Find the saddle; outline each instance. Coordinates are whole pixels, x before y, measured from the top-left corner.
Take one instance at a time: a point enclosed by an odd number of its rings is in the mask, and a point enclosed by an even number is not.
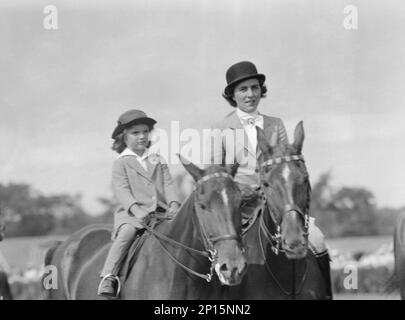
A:
[[[261,210],[263,206],[263,198],[259,188],[255,188],[248,185],[242,184],[238,184],[242,194],[242,200],[240,208],[241,208],[242,222],[242,234],[244,234],[250,229],[257,219]]]

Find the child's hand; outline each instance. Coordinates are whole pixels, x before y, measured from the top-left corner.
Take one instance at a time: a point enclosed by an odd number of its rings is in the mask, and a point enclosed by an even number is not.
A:
[[[142,209],[138,207],[139,208],[133,208],[136,206],[132,206],[130,209],[130,211],[131,215],[136,217],[137,219],[142,220],[149,214],[146,210],[142,210]]]
[[[169,218],[174,218],[174,217],[177,213],[180,207],[180,204],[178,202],[172,201],[174,202],[171,202],[167,213]]]

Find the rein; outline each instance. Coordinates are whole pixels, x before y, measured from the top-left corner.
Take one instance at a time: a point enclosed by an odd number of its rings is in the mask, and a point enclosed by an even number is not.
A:
[[[295,296],[299,294],[302,290],[307,276],[307,263],[305,267],[305,272],[300,284],[298,291],[296,291],[295,274],[295,260],[292,261],[293,272],[293,276],[292,289],[290,293],[285,289],[283,287],[274,274],[271,269],[266,257],[265,251],[262,239],[261,231],[268,241],[273,248],[272,240],[274,242],[273,236],[269,232],[267,227],[264,222],[264,211],[262,211],[261,216],[259,221],[260,225],[258,229],[258,235],[260,247],[264,261],[266,269],[273,279],[281,291],[288,296],[292,296],[295,300]],[[280,248],[277,253],[272,250],[275,255],[277,256],[279,252],[285,252]],[[281,234],[280,239],[281,241]]]
[[[227,234],[210,238],[201,224],[200,227],[205,249],[204,251],[198,250],[185,245],[167,236],[142,222],[142,226],[153,235],[154,235],[159,244],[169,257],[174,262],[179,266],[190,273],[207,281],[207,282],[211,282],[214,270],[214,267],[217,260],[217,250],[213,247],[216,242],[228,240],[239,240],[242,238],[238,235]],[[179,247],[207,258],[211,264],[209,273],[205,274],[200,273],[193,270],[183,264],[170,253],[160,240],[163,240]],[[217,178],[221,177],[234,179],[231,175],[223,172],[215,173],[205,175],[196,182],[198,186],[212,178]],[[159,205],[166,210],[169,209],[167,205],[159,201]]]
[[[293,279],[291,292],[289,292],[283,288],[281,284],[271,270],[270,266],[267,261],[262,239],[261,232],[265,237],[270,245],[273,252],[276,256],[281,252],[285,252],[281,247],[281,220],[279,224],[268,206],[264,191],[263,193],[264,201],[261,210],[261,214],[259,222],[258,235],[261,250],[267,270],[277,285],[284,294],[290,296],[294,299],[302,291],[307,275],[307,263],[305,268],[305,272],[300,284],[299,290],[296,292],[296,287],[295,272],[296,266],[295,259],[292,263]],[[284,207],[284,216],[290,212],[295,211],[303,218],[305,231],[303,236],[308,237],[309,223],[309,215],[308,210],[303,211],[296,205],[292,203],[287,203]],[[280,157],[268,160],[261,165],[261,168],[275,164],[279,164],[284,162],[299,161],[299,160],[304,161],[303,155],[293,155],[289,156]],[[269,212],[271,219],[276,227],[276,231],[273,235],[264,221],[264,214],[266,207]]]

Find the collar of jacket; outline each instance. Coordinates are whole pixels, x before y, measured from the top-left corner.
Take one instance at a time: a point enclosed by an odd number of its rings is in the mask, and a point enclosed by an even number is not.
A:
[[[243,126],[237,114],[236,109],[226,116],[226,118],[229,124],[228,127],[232,129],[240,129],[244,130]],[[268,141],[270,141],[271,131],[269,118],[264,115],[260,113],[257,114],[263,116],[263,130]],[[249,148],[248,148],[246,143],[250,143],[249,142],[246,132],[244,133],[245,137],[245,146],[244,146],[249,152]],[[259,158],[262,152],[260,149],[259,149],[256,155],[257,158]]]
[[[146,178],[150,181],[152,181],[152,177],[155,169],[157,165],[160,161],[158,160],[160,159],[158,155],[153,153],[149,153],[149,150],[146,150],[144,154],[141,156],[138,155],[134,152],[128,148],[127,148],[117,157],[119,158],[127,156],[131,156],[137,158],[136,161],[132,162],[131,163],[136,171]],[[139,163],[138,159],[142,160],[146,160],[147,169],[146,171],[140,163]]]

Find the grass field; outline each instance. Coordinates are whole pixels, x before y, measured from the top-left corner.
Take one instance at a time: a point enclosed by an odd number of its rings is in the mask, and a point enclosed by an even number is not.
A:
[[[377,249],[381,246],[385,244],[389,244],[393,242],[393,236],[389,235],[387,236],[360,237],[351,237],[331,239],[327,239],[327,242],[330,249],[334,249],[340,252],[367,252],[372,251]]]
[[[36,261],[41,258],[41,251],[45,251],[48,243],[54,240],[62,240],[67,237],[59,236],[45,236],[43,237],[29,237],[7,238],[0,242],[0,249],[7,261],[11,268],[16,268],[20,269],[28,267],[31,263],[36,264],[40,263],[40,261]]]
[[[399,293],[395,293],[387,295],[377,294],[367,294],[361,293],[363,294],[335,294],[334,297],[335,300],[400,300],[400,298]]]
[[[0,242],[0,249],[10,265],[15,267],[22,268],[26,267],[30,263],[35,263],[38,258],[38,249],[42,247],[46,248],[48,243],[53,240],[63,240],[66,236],[45,236],[43,237],[31,237],[11,238],[7,238],[2,242]],[[339,251],[340,252],[366,252],[378,249],[382,245],[392,243],[392,236],[377,236],[375,237],[353,237],[332,239],[328,239],[327,242],[330,249]]]
[[[24,269],[30,266],[36,266],[41,264],[43,260],[43,255],[47,248],[53,240],[63,240],[67,236],[47,236],[43,237],[33,237],[11,238],[7,238],[2,242],[0,242],[0,249],[3,254],[12,268],[20,269]],[[337,250],[340,252],[367,252],[375,250],[381,246],[392,243],[392,236],[378,236],[376,237],[356,237],[333,239],[327,240],[328,245],[331,250]],[[361,293],[357,294],[341,293],[334,295],[334,299],[339,300],[400,300],[399,293],[395,292],[391,294],[369,294]]]

